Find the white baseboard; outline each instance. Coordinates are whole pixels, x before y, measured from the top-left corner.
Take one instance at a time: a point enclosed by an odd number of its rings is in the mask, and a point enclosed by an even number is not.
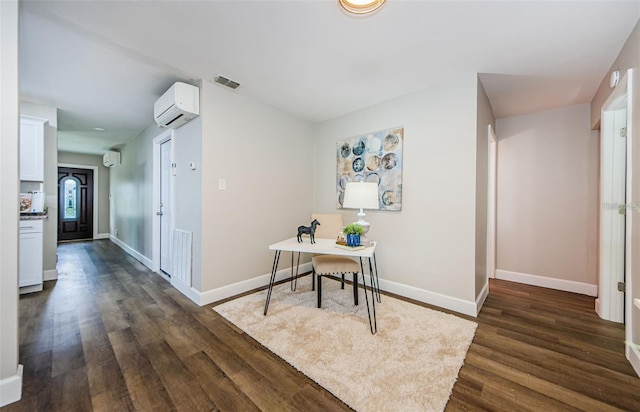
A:
[[[24,286],[19,288],[19,294],[25,294],[30,293],[39,292],[43,290],[43,283],[39,283],[37,284],[28,286]]]
[[[626,357],[629,361],[637,375],[640,377],[640,350],[637,346],[632,343],[627,343],[626,348]]]
[[[479,310],[477,303],[422,289],[407,285],[398,283],[383,279],[379,279],[380,289],[429,304],[433,305],[471,316],[476,317]]]
[[[2,407],[17,401],[21,399],[22,389],[22,385],[23,365],[19,364],[15,375],[0,380],[0,407]]]
[[[57,280],[58,276],[58,272],[57,269],[52,269],[54,270],[45,270],[43,273],[43,279],[44,281]]]
[[[102,239],[109,239],[111,237],[110,233],[98,233],[100,234],[96,234],[94,237],[95,240]]]
[[[486,282],[478,297],[476,299],[476,314],[475,316],[477,317],[488,295],[489,291],[489,286],[488,282]]]
[[[496,274],[497,279],[505,280],[536,286],[582,294],[590,296],[597,297],[597,285],[567,280],[540,276],[515,272],[497,269]]]
[[[144,265],[148,268],[152,270],[152,264],[151,260],[132,248],[128,245],[117,238],[115,236],[109,235],[109,239],[115,244]]]
[[[193,288],[183,285],[186,290],[180,289],[180,284],[176,288],[179,290],[193,301],[200,306],[206,305],[220,300],[235,296],[248,291],[268,285],[271,274],[269,273],[246,280],[203,292],[200,292]],[[285,268],[280,270],[276,274],[276,281],[284,280],[289,278],[291,273],[291,268]],[[298,273],[300,274],[308,272],[312,270],[311,262],[300,264]]]

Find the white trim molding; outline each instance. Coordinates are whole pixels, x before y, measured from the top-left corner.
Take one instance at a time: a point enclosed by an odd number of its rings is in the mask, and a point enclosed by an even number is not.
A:
[[[626,357],[629,361],[637,375],[640,376],[640,348],[636,345],[630,342],[626,342]]]
[[[112,235],[109,236],[110,240],[122,249],[127,253],[151,270],[152,270],[152,264],[151,260],[140,253],[119,239]]]
[[[498,269],[496,271],[496,278],[499,279],[536,286],[559,290],[581,294],[596,297],[598,296],[598,289],[597,285],[574,281],[547,277]]]
[[[2,407],[17,401],[21,399],[22,391],[22,387],[23,365],[18,364],[18,368],[15,375],[0,380],[0,407]]]
[[[225,286],[203,292],[198,291],[192,287],[186,292],[178,287],[180,285],[174,285],[172,280],[172,284],[179,290],[193,301],[200,306],[202,306],[241,294],[248,291],[266,286],[269,284],[271,273],[262,275],[243,281],[238,282]],[[275,281],[289,279],[291,274],[291,267],[277,270]],[[298,271],[299,275],[312,271],[311,261],[300,265]]]
[[[58,278],[58,273],[57,269],[54,269],[50,270],[45,270],[43,273],[43,281],[57,280]]]
[[[476,317],[479,310],[476,302],[461,299],[399,283],[383,279],[379,279],[380,289],[386,291],[409,298],[417,300],[421,302],[447,309],[470,316]]]
[[[471,316],[476,317],[488,293],[488,284],[486,284],[476,302],[468,301],[394,282],[379,278],[380,289],[386,291],[460,313]],[[271,274],[265,274],[256,277],[219,288],[201,292],[192,287],[178,284],[172,280],[172,285],[199,306],[205,305],[238,295],[242,293],[268,285]],[[276,281],[284,280],[290,278],[291,268],[283,268],[276,273]],[[311,262],[301,264],[298,273],[302,274],[312,270]],[[370,284],[370,278],[367,274],[368,284]]]
[[[107,239],[109,239],[111,235],[109,234],[111,233],[100,233],[94,236],[94,240]]]

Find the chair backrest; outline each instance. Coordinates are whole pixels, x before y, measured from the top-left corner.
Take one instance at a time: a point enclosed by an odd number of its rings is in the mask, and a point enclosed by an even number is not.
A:
[[[340,214],[315,214],[315,213],[311,215],[311,220],[317,219],[320,225],[316,227],[315,233],[315,237],[318,238],[332,239],[335,240],[341,232],[344,226],[343,221],[343,216]]]

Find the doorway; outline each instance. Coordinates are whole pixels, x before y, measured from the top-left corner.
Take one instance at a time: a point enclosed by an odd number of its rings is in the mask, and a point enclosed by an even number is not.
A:
[[[487,197],[487,274],[488,278],[495,278],[496,264],[496,205],[497,161],[497,137],[491,123],[488,126],[488,181],[487,188],[488,192]]]
[[[87,239],[92,239],[94,231],[94,181],[93,170],[67,167],[58,167],[58,241],[65,241]]]
[[[174,219],[173,214],[173,176],[174,172],[173,153],[173,130],[166,130],[154,139],[153,152],[153,198],[154,206],[153,237],[153,270],[161,275],[171,277],[173,270],[172,252]]]
[[[625,310],[626,274],[629,269],[625,258],[630,256],[628,238],[631,232],[627,229],[630,222],[627,193],[630,182],[630,171],[628,167],[630,139],[627,134],[628,95],[626,89],[626,81],[621,81],[603,106],[601,118],[601,163],[600,183],[600,241],[599,288],[596,303],[596,311],[601,318],[620,323],[625,323]]]

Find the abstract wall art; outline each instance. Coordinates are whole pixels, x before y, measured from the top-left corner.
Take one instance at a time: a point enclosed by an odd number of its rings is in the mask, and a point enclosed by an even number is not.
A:
[[[342,208],[345,187],[347,182],[358,181],[377,182],[379,187],[379,194],[380,210],[390,210],[397,211],[402,209],[402,176],[404,128],[398,127],[366,134],[338,141],[336,154],[337,158],[336,191],[337,209]]]

